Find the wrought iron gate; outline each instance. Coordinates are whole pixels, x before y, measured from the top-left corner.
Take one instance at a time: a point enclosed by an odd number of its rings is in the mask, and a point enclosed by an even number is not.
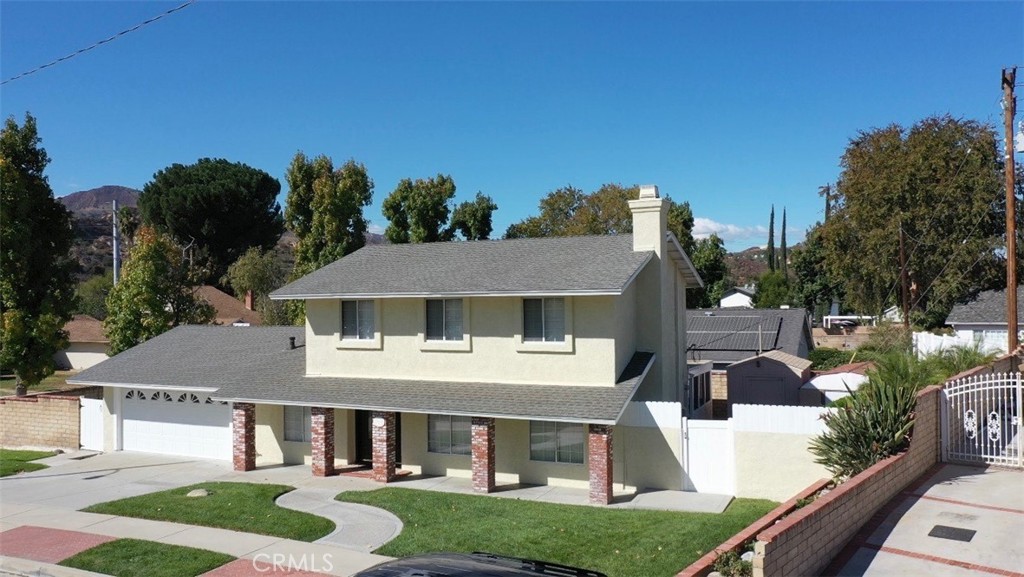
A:
[[[1021,437],[1022,378],[1020,372],[988,374],[951,381],[943,388],[942,424],[943,460],[949,462],[996,465],[1009,467],[1024,468],[1024,454]]]

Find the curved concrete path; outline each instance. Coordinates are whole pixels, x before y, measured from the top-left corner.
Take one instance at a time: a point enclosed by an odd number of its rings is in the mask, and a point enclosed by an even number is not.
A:
[[[367,553],[371,552],[398,536],[403,527],[402,520],[385,510],[365,505],[341,502],[334,499],[339,489],[301,487],[277,497],[276,504],[284,508],[308,513],[329,519],[336,524],[336,530],[314,543],[333,545],[344,548]]]

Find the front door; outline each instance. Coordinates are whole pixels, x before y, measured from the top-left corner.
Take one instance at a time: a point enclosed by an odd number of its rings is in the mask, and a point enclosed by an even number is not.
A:
[[[372,412],[363,410],[355,410],[355,430],[356,462],[372,464]],[[401,413],[398,413],[396,420],[396,464],[401,464]]]

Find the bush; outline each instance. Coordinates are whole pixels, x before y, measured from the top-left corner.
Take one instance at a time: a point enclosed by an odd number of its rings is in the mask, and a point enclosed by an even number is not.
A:
[[[742,559],[740,554],[734,551],[727,551],[720,554],[715,560],[712,568],[724,577],[749,577],[753,574],[752,567],[752,563]]]
[[[988,364],[995,358],[995,354],[983,352],[979,342],[971,346],[956,346],[938,351],[927,356],[923,361],[930,367],[937,378],[935,382],[944,381],[954,375],[976,367]]]
[[[825,347],[819,347],[809,352],[808,358],[812,363],[812,370],[828,370],[840,366],[849,362],[852,356],[850,352],[844,351],[838,349]]]
[[[846,406],[839,408],[837,412],[824,417],[828,431],[810,441],[810,451],[817,456],[816,462],[823,465],[838,479],[853,476],[885,458],[905,450],[909,444],[917,387],[912,383],[901,380],[897,373],[874,372],[867,383],[849,397]]]

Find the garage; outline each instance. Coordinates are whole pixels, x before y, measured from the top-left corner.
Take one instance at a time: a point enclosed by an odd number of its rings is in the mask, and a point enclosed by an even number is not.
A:
[[[230,460],[232,454],[231,411],[228,403],[215,401],[203,393],[170,390],[152,391],[133,389],[125,392],[122,406],[123,410],[122,445],[123,450],[198,458]]]

